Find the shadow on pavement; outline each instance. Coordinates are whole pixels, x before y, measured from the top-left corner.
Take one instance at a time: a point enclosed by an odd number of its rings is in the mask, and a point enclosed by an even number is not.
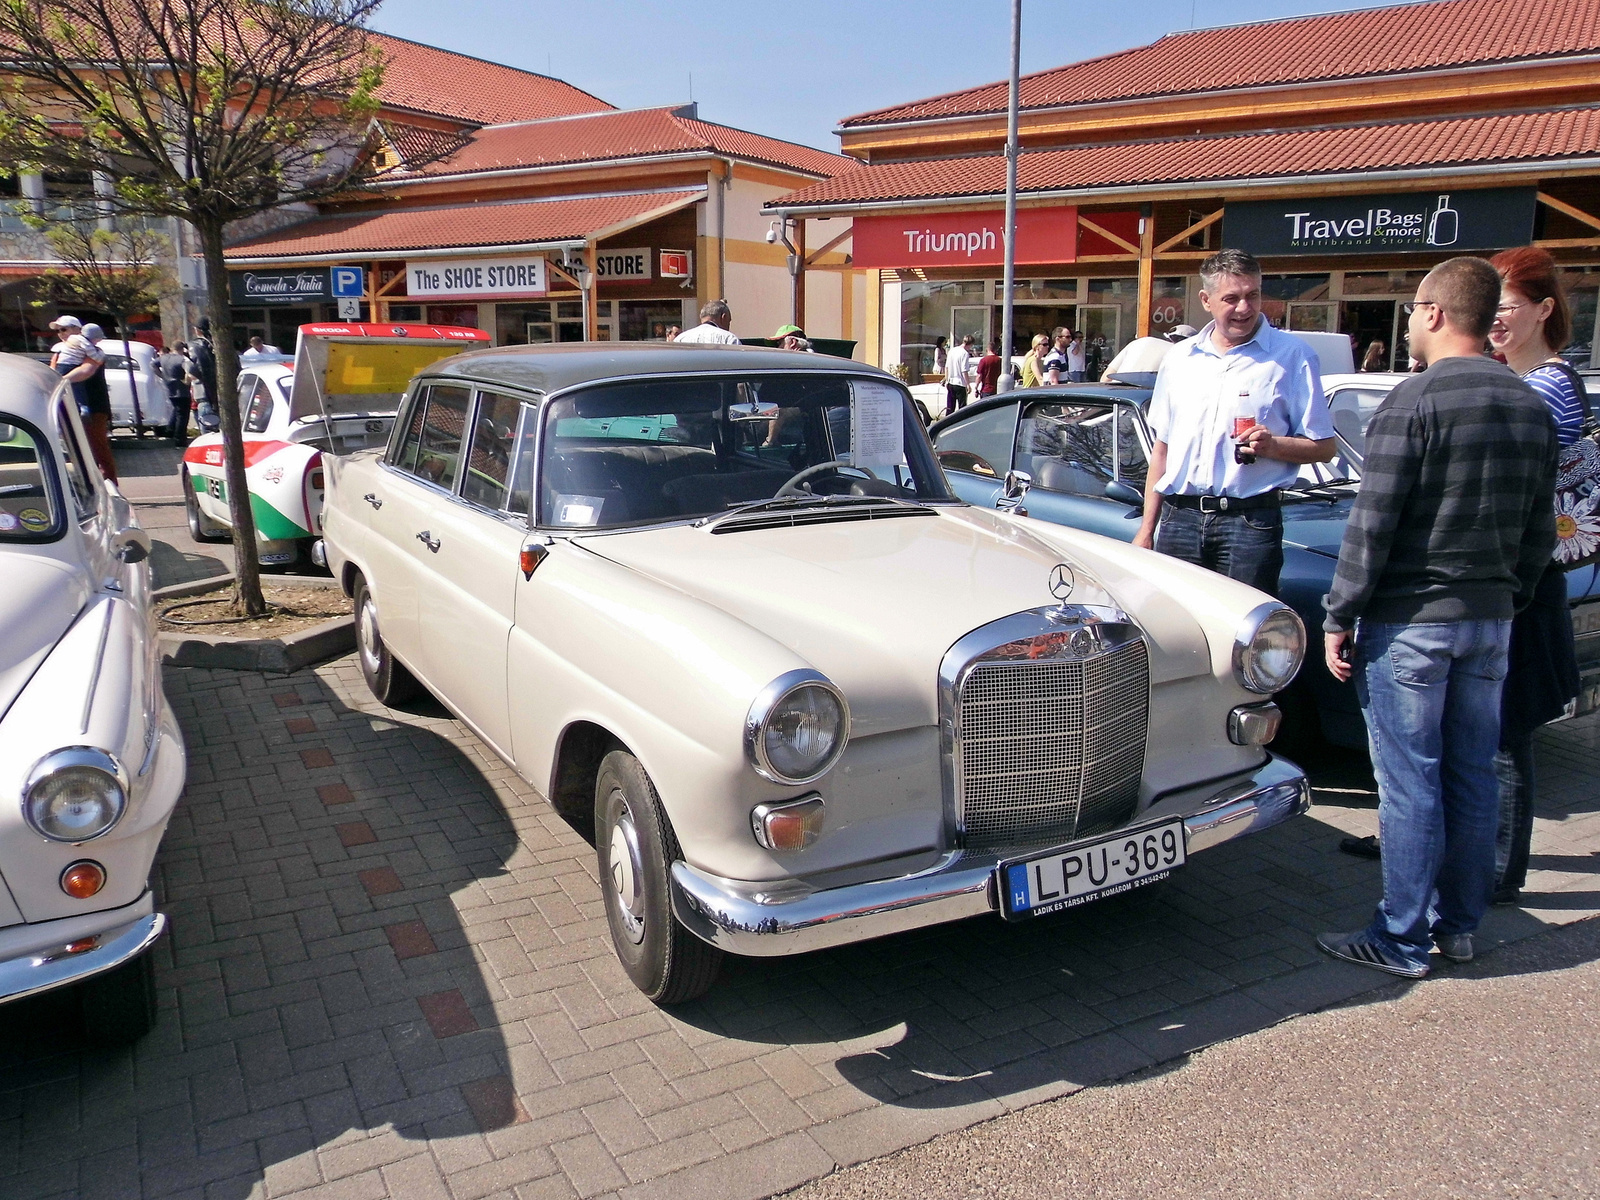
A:
[[[348,708],[313,674],[268,680],[256,674],[168,670],[167,687],[190,748],[190,780],[157,859],[157,904],[171,916],[171,934],[155,949],[161,1013],[157,1029],[134,1048],[106,1052],[82,1042],[69,993],[53,993],[5,1009],[0,1049],[0,1129],[13,1117],[20,1137],[0,1154],[0,1194],[13,1195],[6,1178],[17,1167],[27,1195],[204,1195],[210,1200],[260,1196],[273,1165],[319,1147],[324,1163],[342,1138],[373,1154],[372,1130],[403,1140],[475,1135],[529,1120],[512,1087],[512,1058],[494,1014],[508,998],[486,975],[463,923],[480,889],[502,886],[520,838],[479,762],[434,731]]]

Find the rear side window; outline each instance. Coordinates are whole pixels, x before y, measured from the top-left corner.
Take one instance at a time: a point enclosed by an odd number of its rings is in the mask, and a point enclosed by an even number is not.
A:
[[[428,388],[425,396],[414,407],[400,446],[396,466],[446,490],[453,490],[457,476],[471,393],[466,388],[436,385]]]
[[[480,392],[462,491],[463,498],[475,504],[497,511],[507,507],[517,442],[518,424],[522,409],[520,399]]]
[[[62,535],[64,524],[51,469],[49,445],[36,429],[0,412],[0,542],[40,542],[54,540]]]
[[[265,381],[253,376],[246,379],[250,390],[246,391],[243,385],[240,389],[241,396],[246,398],[246,414],[243,428],[246,433],[262,433],[266,431],[271,420],[273,412],[274,399]]]
[[[90,459],[76,425],[69,414],[65,400],[58,400],[54,410],[54,418],[62,455],[66,467],[67,481],[76,503],[80,519],[87,518],[95,511],[96,488],[94,472],[98,470],[89,465]]]

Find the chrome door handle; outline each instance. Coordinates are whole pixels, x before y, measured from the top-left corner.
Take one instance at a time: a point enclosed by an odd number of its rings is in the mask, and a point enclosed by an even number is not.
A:
[[[416,535],[416,539],[426,545],[430,552],[437,553],[441,544],[439,539],[432,537],[430,531],[425,530],[420,532]]]
[[[375,509],[381,509],[384,502],[372,493],[368,493],[363,496],[364,500]]]

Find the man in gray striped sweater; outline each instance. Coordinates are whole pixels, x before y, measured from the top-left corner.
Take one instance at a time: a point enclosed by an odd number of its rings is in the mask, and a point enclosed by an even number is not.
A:
[[[1320,934],[1317,944],[1337,958],[1413,979],[1427,974],[1432,947],[1454,962],[1472,959],[1472,937],[1492,893],[1498,794],[1493,764],[1512,615],[1530,599],[1555,545],[1553,498],[1557,440],[1549,408],[1515,373],[1481,353],[1501,295],[1498,274],[1482,259],[1460,256],[1428,273],[1408,309],[1411,352],[1429,364],[1426,372],[1400,383],[1375,413],[1367,429],[1362,484],[1344,535],[1324,625],[1328,669],[1341,680],[1353,677],[1366,722],[1380,801],[1383,896],[1372,922],[1360,932]]]

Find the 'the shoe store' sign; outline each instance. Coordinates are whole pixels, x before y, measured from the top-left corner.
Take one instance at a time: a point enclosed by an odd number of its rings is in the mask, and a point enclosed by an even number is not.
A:
[[[1223,244],[1266,256],[1418,251],[1472,252],[1525,244],[1532,240],[1537,189],[1521,187],[1461,191],[1341,196],[1227,203],[1223,221]]]

